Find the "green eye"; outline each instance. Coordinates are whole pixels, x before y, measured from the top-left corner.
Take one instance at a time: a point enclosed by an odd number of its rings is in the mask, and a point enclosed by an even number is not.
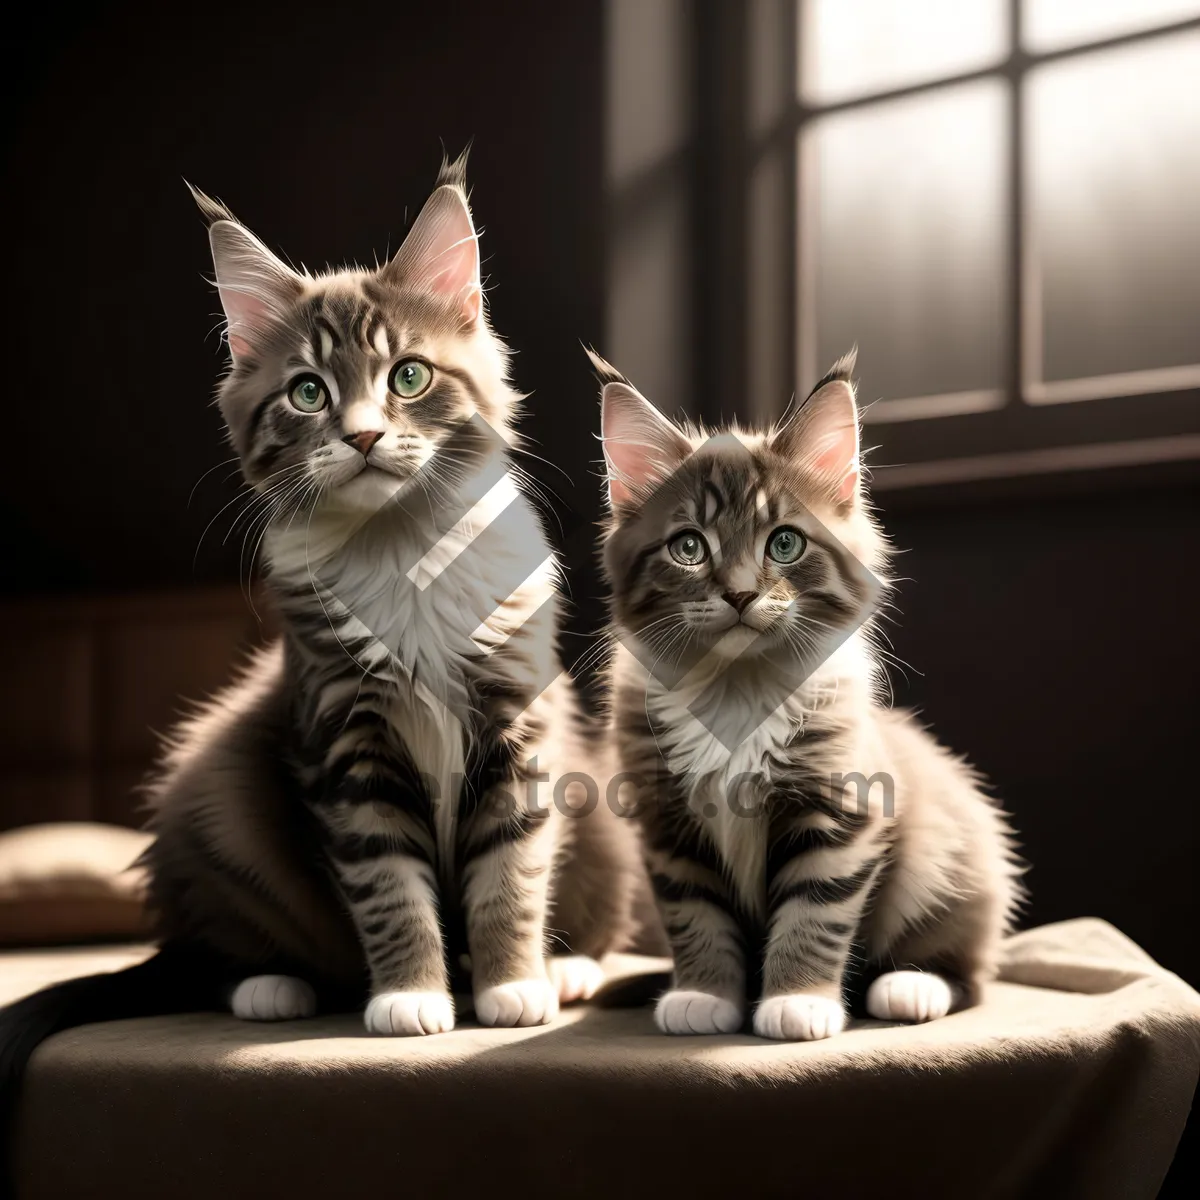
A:
[[[673,537],[668,544],[668,552],[675,561],[686,566],[694,566],[704,563],[709,557],[709,549],[703,535],[693,530],[686,530]]]
[[[416,398],[425,392],[431,384],[433,376],[432,369],[423,361],[415,358],[401,361],[393,370],[389,383],[390,390],[396,395],[404,399]]]
[[[310,414],[320,411],[326,407],[329,401],[328,391],[322,379],[312,375],[305,375],[298,378],[292,382],[289,392],[289,399],[293,407],[299,411]]]
[[[798,530],[790,527],[781,527],[773,532],[767,542],[767,555],[775,562],[786,565],[794,563],[801,558],[807,548],[807,540],[804,534]]]

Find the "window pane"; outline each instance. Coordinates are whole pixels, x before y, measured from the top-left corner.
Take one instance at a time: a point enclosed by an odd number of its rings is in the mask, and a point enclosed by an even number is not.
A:
[[[999,403],[998,397],[980,399],[978,392],[1002,386],[1008,337],[1005,331],[1007,83],[991,79],[828,116],[814,121],[802,144],[801,187],[805,205],[800,261],[803,371],[815,377],[857,341],[865,394],[890,400],[965,392],[964,409]]]
[[[1008,49],[1005,0],[801,0],[801,95],[810,102],[826,102],[931,80],[999,62]]]
[[[1174,22],[1200,16],[1200,4],[1195,0],[1022,0],[1023,41],[1029,50],[1045,51],[1153,28]]]
[[[1035,356],[1040,340],[1042,380],[1053,381],[1174,367],[1200,361],[1197,332],[1200,328],[1200,109],[1196,102],[1196,80],[1200,75],[1200,33],[1188,33],[1045,65],[1029,75],[1028,170],[1031,236],[1030,258],[1031,342]],[[1037,357],[1028,365],[1037,380]]]

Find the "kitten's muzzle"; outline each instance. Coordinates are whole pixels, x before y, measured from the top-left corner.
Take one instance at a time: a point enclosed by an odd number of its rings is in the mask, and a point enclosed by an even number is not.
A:
[[[757,591],[740,591],[738,592],[724,592],[721,597],[728,604],[740,615],[757,599]]]
[[[358,450],[365,458],[379,440],[385,435],[383,430],[369,430],[346,435],[342,440],[347,444]]]

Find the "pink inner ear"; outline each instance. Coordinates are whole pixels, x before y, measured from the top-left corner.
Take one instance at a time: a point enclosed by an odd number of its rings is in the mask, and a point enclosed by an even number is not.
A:
[[[220,288],[219,294],[227,320],[227,336],[231,352],[235,359],[251,354],[253,338],[270,323],[270,310],[264,302],[252,294],[230,288]]]
[[[639,491],[668,477],[692,451],[685,437],[655,410],[649,402],[625,382],[610,381],[603,388],[601,424],[604,452],[608,468],[610,502],[615,505],[635,500]]]
[[[448,187],[438,189],[422,211],[390,268],[407,284],[456,301],[466,321],[476,321],[482,314],[478,241],[465,199]]]
[[[460,305],[467,320],[473,322],[478,321],[482,313],[482,295],[481,288],[476,284],[470,284],[464,291],[460,300]]]
[[[839,500],[849,500],[853,494],[859,475],[857,456],[857,431],[851,426],[827,438],[824,445],[815,456],[813,462],[817,471],[838,481],[837,494]]]
[[[611,469],[609,473],[609,491],[613,503],[624,503],[633,499],[632,487],[641,487],[657,476],[648,447],[611,441],[605,443],[605,454]]]
[[[628,487],[618,479],[610,474],[608,482],[609,500],[612,507],[619,507],[631,503],[634,498],[632,493]]]
[[[469,235],[459,242],[448,247],[439,253],[431,264],[426,278],[427,286],[435,293],[443,295],[465,296],[470,288],[478,292],[476,263],[477,259],[477,244],[473,235]]]

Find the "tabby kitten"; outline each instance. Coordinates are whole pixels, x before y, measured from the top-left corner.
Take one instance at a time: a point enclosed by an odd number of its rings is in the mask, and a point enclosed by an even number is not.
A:
[[[322,1002],[363,1004],[369,1032],[426,1035],[454,1027],[453,987],[468,964],[476,1018],[488,1026],[536,1025],[552,1019],[560,1002],[590,996],[603,978],[594,958],[619,945],[630,931],[637,839],[605,806],[571,821],[572,790],[553,787],[570,772],[601,773],[556,649],[558,569],[539,518],[513,480],[518,397],[507,381],[507,353],[484,314],[478,247],[460,162],[447,165],[398,253],[384,266],[311,275],[288,268],[224,208],[201,195],[233,361],[218,400],[261,522],[271,592],[283,635],[255,657],[243,677],[181,726],[149,791],[154,842],[145,858],[163,951],[140,968],[49,988],[0,1014],[3,1081],[8,1090],[40,1038],[82,1021],[203,1007],[221,992],[238,1017],[268,1020],[309,1015]],[[548,940],[570,953],[546,962]]]
[[[882,701],[882,670],[869,636],[888,558],[886,541],[869,511],[860,469],[852,354],[840,360],[794,414],[768,433],[678,429],[603,361],[602,431],[612,515],[603,550],[618,638],[613,677],[615,732],[627,777],[638,789],[637,811],[658,903],[675,956],[674,986],[657,1002],[656,1021],[666,1034],[711,1034],[738,1030],[753,1000],[753,1032],[774,1039],[820,1040],[846,1025],[848,970],[861,952],[872,975],[865,1007],[876,1018],[918,1022],[942,1016],[991,976],[1017,899],[1016,867],[1005,817],[981,792],[975,776],[908,716]]]
[[[629,894],[617,821],[567,820],[544,784],[591,765],[572,685],[557,659],[557,566],[536,512],[512,481],[511,450],[519,398],[507,382],[507,353],[484,315],[479,252],[460,163],[448,165],[401,248],[386,266],[313,277],[290,270],[222,207],[202,196],[234,365],[220,388],[220,406],[245,474],[269,512],[263,545],[284,637],[256,661],[246,679],[184,729],[153,791],[153,893],[169,937],[208,939],[243,963],[263,960],[262,939],[296,971],[252,969],[232,992],[232,1011],[247,1018],[288,1017],[313,1010],[309,972],[348,974],[364,955],[371,979],[365,1026],[378,1034],[425,1034],[452,1028],[451,969],[468,957],[476,1018],[488,1025],[531,1025],[551,1020],[560,1000],[590,994],[602,977],[591,958],[546,964],[550,932],[566,933],[587,956],[607,951],[627,930]],[[343,907],[321,903],[318,870],[297,871],[266,826],[270,804],[311,815]],[[348,911],[353,937],[338,925]]]

